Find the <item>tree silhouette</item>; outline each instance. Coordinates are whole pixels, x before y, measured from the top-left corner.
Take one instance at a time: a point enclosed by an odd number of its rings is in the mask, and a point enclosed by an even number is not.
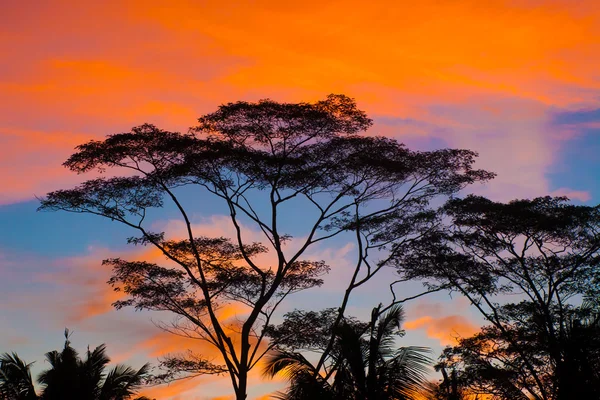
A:
[[[450,370],[450,374],[445,368],[439,368],[439,365],[435,368],[441,372],[443,379],[439,381],[429,381],[424,384],[417,398],[420,400],[489,400],[489,395],[474,392],[470,388],[465,386],[459,381],[455,370]]]
[[[425,280],[429,288],[444,286],[463,294],[491,324],[474,337],[463,339],[458,347],[447,351],[446,357],[462,374],[467,383],[503,399],[527,399],[560,400],[580,398],[585,387],[595,388],[584,384],[595,379],[588,368],[580,368],[592,360],[582,358],[581,339],[572,339],[581,333],[594,331],[580,328],[585,308],[581,301],[582,297],[597,301],[600,290],[600,208],[570,205],[565,198],[546,197],[529,200],[516,200],[506,204],[493,202],[482,197],[471,196],[449,201],[444,208],[446,216],[452,223],[447,230],[424,237],[406,253],[394,260],[399,272],[404,278]],[[597,346],[588,340],[592,354],[597,354]],[[516,297],[518,302],[507,302],[507,294]]]
[[[435,384],[430,389],[430,394],[432,399],[439,400],[480,400],[480,394],[469,390],[469,388],[461,382],[455,368],[451,368],[449,373],[445,366],[438,364],[436,366],[436,370],[442,373],[443,380],[439,384]]]
[[[535,316],[533,308],[525,303],[510,306],[518,310],[519,316],[507,330],[512,337],[510,341],[506,340],[505,334],[493,326],[484,327],[481,333],[469,338],[462,339],[457,346],[445,350],[438,365],[441,368],[449,368],[457,374],[457,380],[462,387],[468,388],[471,392],[492,394],[498,399],[526,399],[525,390],[533,393],[536,383],[524,362],[522,353],[526,354],[538,377],[545,385],[545,389],[554,398],[567,398],[565,392],[572,398],[593,399],[600,399],[600,332],[600,309],[586,300],[581,307],[570,309],[563,317],[566,321],[566,330],[559,345],[565,366],[562,367],[563,375],[560,380],[556,373],[555,361],[551,358],[548,348],[548,341],[540,323],[540,316]],[[518,350],[514,344],[518,342]]]
[[[562,389],[566,393],[576,395],[580,398],[600,399],[600,298],[587,298],[581,306],[568,315],[566,323],[567,327],[563,345],[564,351],[565,374],[569,375],[563,380],[568,386]]]
[[[177,333],[206,340],[220,351],[222,363],[195,354],[174,355],[165,360],[166,379],[202,373],[228,373],[238,400],[245,399],[248,373],[271,347],[265,340],[265,330],[278,306],[291,293],[321,285],[329,266],[323,261],[304,259],[307,250],[316,244],[347,232],[353,233],[358,249],[354,271],[338,312],[336,324],[341,321],[351,292],[385,266],[385,261],[373,266],[373,252],[387,243],[382,237],[390,217],[397,221],[395,236],[405,238],[405,244],[431,228],[434,219],[428,205],[434,197],[451,195],[471,183],[491,178],[492,174],[471,168],[477,154],[466,150],[442,150],[430,152],[413,152],[394,140],[382,137],[358,135],[371,126],[372,122],[353,100],[343,95],[330,95],[323,101],[293,104],[263,100],[256,103],[240,102],[223,105],[215,112],[199,118],[199,125],[186,134],[165,131],[148,124],[133,128],[132,132],[110,135],[103,141],[94,141],[81,145],[64,165],[77,173],[108,170],[118,176],[90,180],[73,189],[51,192],[42,202],[41,209],[95,214],[121,223],[137,231],[139,235],[130,239],[130,243],[156,246],[167,259],[164,264],[111,259],[104,262],[113,269],[112,285],[129,297],[116,303],[116,307],[132,306],[138,309],[169,311],[175,314],[175,320],[164,328]],[[220,200],[225,206],[235,233],[233,239],[203,237],[196,234],[191,215],[205,204],[206,196]],[[185,238],[167,238],[164,233],[150,230],[152,208],[162,207],[166,201],[176,208],[185,228]],[[285,247],[292,237],[285,231],[284,220],[303,209],[293,252]],[[219,320],[219,310],[232,302],[242,307],[234,322]],[[252,227],[263,233],[263,243],[256,243],[246,237],[242,225]],[[258,263],[256,256],[271,251],[272,263]],[[190,187],[198,189],[192,199]]]
[[[46,359],[51,367],[40,374],[38,380],[42,387],[41,395],[36,395],[30,371],[30,364],[26,364],[15,354],[5,354],[0,357],[0,400],[122,400],[131,399],[141,387],[148,376],[149,368],[147,364],[138,370],[124,365],[117,365],[106,373],[106,368],[110,360],[106,354],[106,345],[97,346],[93,351],[87,350],[86,358],[82,360],[76,350],[71,347],[68,330],[65,330],[65,347],[60,351],[51,351],[46,354]],[[144,397],[139,397],[135,400],[150,400]]]
[[[0,400],[36,400],[37,398],[30,371],[30,365],[20,359],[16,353],[9,354],[5,353],[0,356]]]
[[[335,345],[327,357],[329,369],[325,376],[318,374],[315,366],[308,361],[301,353],[294,351],[279,350],[268,356],[264,373],[270,377],[280,374],[288,378],[290,385],[286,393],[280,393],[277,398],[286,400],[335,399],[389,400],[394,399],[400,400],[416,398],[423,384],[430,360],[426,355],[428,349],[420,347],[407,347],[395,348],[395,338],[403,333],[400,328],[403,317],[402,307],[395,305],[382,315],[379,308],[374,309],[370,323],[365,326],[352,321],[345,321],[335,329]],[[316,350],[309,347],[305,350]]]

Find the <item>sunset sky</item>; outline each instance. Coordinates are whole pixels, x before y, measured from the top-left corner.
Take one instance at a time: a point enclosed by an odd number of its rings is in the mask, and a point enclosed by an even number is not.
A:
[[[140,366],[167,353],[193,347],[217,354],[204,344],[188,343],[161,332],[151,323],[167,316],[113,310],[110,305],[117,297],[105,283],[110,272],[100,266],[101,259],[120,255],[146,259],[158,256],[147,249],[129,248],[124,241],[132,232],[100,218],[62,213],[35,213],[39,203],[35,198],[55,189],[70,187],[83,179],[60,166],[78,144],[148,122],[168,130],[183,131],[224,102],[267,98],[291,102],[320,100],[330,93],[342,93],[354,98],[376,123],[369,133],[394,137],[415,149],[466,148],[479,152],[478,166],[498,173],[496,180],[471,189],[496,200],[563,194],[578,203],[600,203],[600,3],[596,0],[555,0],[283,1],[35,1],[0,0],[0,352],[17,351],[26,361],[35,361],[35,372],[45,368],[43,353],[62,346],[65,326],[74,331],[73,342],[79,350],[105,342],[114,361]],[[437,353],[456,336],[472,334],[482,322],[462,299],[440,294],[406,304],[408,332],[402,343],[430,346]],[[338,305],[345,262],[352,259],[352,244],[318,248],[314,255],[330,261],[333,269],[323,288],[291,299],[282,310],[313,308]],[[232,394],[228,378],[205,377],[147,391],[157,399],[228,400]],[[193,221],[199,232],[209,235],[228,235],[231,231],[218,207],[197,208]],[[383,278],[356,294],[349,312],[362,317],[376,304]],[[250,399],[258,399],[281,387],[281,383],[261,381],[258,370],[253,376]],[[181,228],[166,210],[155,223],[171,234]]]

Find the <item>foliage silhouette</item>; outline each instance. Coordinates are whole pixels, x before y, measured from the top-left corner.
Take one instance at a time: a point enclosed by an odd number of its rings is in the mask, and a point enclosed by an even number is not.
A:
[[[92,351],[88,349],[86,353],[86,358],[82,360],[76,350],[71,347],[68,330],[65,330],[65,347],[60,351],[52,351],[47,353],[46,358],[51,368],[40,373],[38,380],[42,387],[41,395],[36,394],[30,370],[30,364],[26,364],[15,353],[0,355],[0,400],[122,400],[131,399],[141,387],[148,376],[149,368],[147,364],[138,370],[124,365],[117,365],[106,373],[106,368],[110,360],[106,354],[106,345],[100,345]],[[139,397],[135,400],[150,400],[144,397]]]
[[[518,314],[520,319],[505,328],[512,337],[512,342],[506,340],[505,334],[493,326],[484,327],[482,332],[472,337],[460,340],[459,345],[445,350],[437,367],[455,370],[457,380],[462,387],[468,388],[470,392],[493,394],[496,399],[527,399],[522,388],[534,387],[535,382],[523,362],[522,349],[526,349],[526,355],[535,368],[539,378],[545,385],[552,398],[561,398],[600,399],[600,309],[585,303],[579,308],[569,310],[564,317],[567,321],[566,330],[558,345],[561,351],[563,367],[561,373],[568,376],[557,377],[556,367],[548,349],[548,341],[539,321],[540,317],[534,314],[533,308],[525,303],[514,305],[513,315]],[[515,349],[514,343],[518,343],[519,349]]]
[[[475,196],[464,198],[450,200],[444,208],[445,214],[452,224],[445,231],[424,237],[407,252],[396,259],[395,264],[402,277],[409,279],[425,279],[429,288],[449,287],[467,297],[490,324],[479,334],[461,341],[460,346],[445,352],[446,361],[440,366],[450,365],[459,371],[464,384],[495,395],[498,399],[520,399],[561,400],[578,398],[598,398],[589,391],[582,397],[582,390],[598,390],[597,373],[584,365],[598,365],[598,349],[594,337],[597,321],[588,326],[580,322],[594,315],[580,299],[585,298],[597,302],[600,284],[600,208],[570,205],[565,198],[544,197],[531,200],[516,200],[506,204]],[[583,359],[582,343],[589,343],[589,351]],[[507,302],[508,295],[517,296],[517,303]],[[585,384],[592,381],[596,383],[591,386]]]
[[[112,285],[129,297],[115,303],[116,307],[132,306],[138,309],[169,311],[176,315],[172,324],[164,324],[163,328],[178,334],[206,340],[218,349],[223,360],[211,360],[196,354],[184,353],[169,357],[162,365],[168,370],[163,377],[168,380],[198,374],[228,373],[238,400],[246,398],[248,373],[273,345],[265,340],[265,330],[278,306],[291,293],[321,285],[323,275],[330,269],[324,261],[303,259],[309,247],[347,232],[354,233],[358,250],[354,271],[336,317],[335,326],[341,322],[351,292],[386,266],[386,259],[373,265],[373,252],[388,243],[382,232],[390,231],[390,221],[394,219],[394,236],[406,246],[415,238],[433,228],[436,219],[428,204],[437,196],[450,196],[471,183],[492,178],[493,174],[472,168],[476,154],[470,151],[449,149],[429,152],[413,152],[393,139],[359,135],[373,124],[365,113],[357,108],[354,100],[342,95],[330,95],[324,100],[313,103],[279,103],[269,100],[229,103],[200,118],[199,125],[186,134],[165,131],[148,124],[133,128],[131,132],[111,135],[104,140],[82,144],[64,165],[75,172],[109,171],[116,176],[92,179],[73,189],[54,191],[42,200],[41,209],[95,214],[121,223],[137,231],[139,236],[129,239],[132,244],[156,246],[167,259],[163,264],[112,259],[104,262],[113,269]],[[187,206],[180,194],[183,186],[198,188],[194,206],[202,208],[206,195],[220,200],[227,210],[234,233],[234,239],[202,237],[196,233],[191,216],[194,208]],[[184,238],[167,238],[164,233],[150,230],[152,208],[163,207],[168,200],[179,212],[185,231]],[[304,207],[301,229],[293,251],[284,251],[285,244],[292,238],[283,225],[287,215],[297,213],[298,207]],[[234,322],[219,319],[220,310],[233,303],[240,309]],[[248,226],[263,233],[263,244],[249,240],[243,226]],[[272,263],[258,263],[257,256],[271,251]]]
[[[30,371],[30,365],[20,359],[16,353],[9,354],[5,353],[0,356],[0,399],[5,400],[34,400],[38,398],[35,391]]]
[[[335,344],[327,357],[326,376],[320,375],[314,366],[299,352],[285,349],[280,343],[280,349],[268,356],[264,372],[266,376],[285,375],[291,384],[286,393],[280,393],[276,398],[284,400],[337,399],[389,400],[394,399],[401,400],[415,398],[425,382],[425,376],[431,361],[427,355],[428,349],[420,347],[403,347],[395,350],[395,338],[403,334],[400,328],[403,317],[402,307],[397,304],[381,315],[380,307],[374,309],[370,323],[364,324],[344,320],[340,325],[334,328]],[[305,346],[304,350],[323,350],[324,340],[317,344]]]
[[[483,400],[488,397],[482,397],[481,393],[475,393],[459,381],[456,369],[450,369],[450,374],[446,367],[439,364],[435,368],[442,373],[443,380],[436,382],[430,381],[421,393],[422,397],[422,400]]]

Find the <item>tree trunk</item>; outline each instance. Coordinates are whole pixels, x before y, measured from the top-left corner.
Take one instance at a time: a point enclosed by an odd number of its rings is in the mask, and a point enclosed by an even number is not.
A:
[[[247,371],[245,370],[241,370],[238,379],[238,387],[235,394],[236,398],[236,400],[246,400],[247,398]]]

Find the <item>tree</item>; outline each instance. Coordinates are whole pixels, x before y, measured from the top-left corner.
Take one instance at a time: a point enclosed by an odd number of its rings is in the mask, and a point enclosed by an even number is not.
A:
[[[562,370],[563,376],[559,382],[554,363],[549,353],[547,340],[539,322],[539,317],[532,314],[533,309],[525,303],[510,305],[519,316],[512,325],[505,328],[511,336],[511,341],[506,340],[506,334],[492,325],[484,327],[481,332],[469,338],[460,339],[459,345],[445,349],[437,368],[449,368],[454,372],[461,387],[466,388],[473,393],[493,394],[495,399],[529,399],[523,392],[532,392],[536,384],[535,380],[524,361],[522,353],[525,353],[537,376],[554,398],[568,394],[569,398],[600,399],[600,310],[586,302],[580,307],[568,311],[566,330],[559,345],[561,349],[563,366]],[[513,343],[518,343],[518,349]]]
[[[46,354],[46,358],[52,367],[42,372],[37,380],[42,386],[41,396],[36,394],[30,371],[30,364],[26,364],[15,354],[5,354],[0,357],[0,400],[7,400],[122,400],[131,399],[140,388],[148,376],[149,368],[147,364],[138,370],[124,365],[118,365],[112,368],[109,372],[105,373],[106,367],[110,361],[106,354],[106,345],[100,345],[92,351],[88,349],[84,361],[80,358],[76,350],[72,348],[70,344],[68,331],[65,331],[65,345],[61,352],[53,351]],[[144,397],[139,397],[135,400],[150,400]]]
[[[419,400],[488,400],[490,396],[475,393],[468,388],[461,385],[457,378],[456,370],[451,370],[449,375],[445,368],[435,368],[442,372],[443,379],[439,381],[432,381],[426,382],[419,394],[420,395]]]
[[[333,349],[327,356],[328,371],[325,377],[316,373],[316,367],[307,360],[302,353],[295,351],[298,342],[294,341],[288,346],[279,345],[279,350],[268,356],[264,373],[270,377],[280,374],[286,375],[291,383],[287,391],[277,397],[284,400],[298,400],[321,399],[402,400],[415,398],[423,384],[430,360],[426,355],[429,349],[418,347],[402,347],[395,350],[395,338],[404,332],[399,329],[404,316],[401,306],[394,306],[381,316],[380,307],[373,310],[371,321],[367,324],[360,324],[353,320],[345,320],[334,330],[335,342]],[[314,341],[312,346],[303,346],[305,350],[317,351],[326,348],[327,334],[320,340]],[[322,318],[319,325],[333,324],[334,318]]]
[[[408,240],[430,229],[433,218],[428,206],[433,198],[452,194],[471,183],[491,178],[492,174],[471,168],[476,154],[468,150],[411,151],[393,139],[359,135],[373,123],[353,100],[343,95],[330,95],[324,100],[313,103],[288,104],[271,101],[229,103],[200,118],[199,125],[186,134],[165,131],[148,124],[83,145],[66,161],[65,166],[78,173],[109,170],[120,175],[90,180],[73,189],[54,191],[42,200],[41,209],[95,214],[122,223],[140,234],[130,239],[133,244],[156,246],[168,260],[162,265],[118,259],[105,260],[105,264],[113,268],[112,286],[128,295],[128,299],[115,303],[116,307],[132,306],[138,309],[169,311],[176,315],[172,325],[163,327],[179,334],[204,339],[217,348],[222,356],[220,363],[195,354],[175,355],[165,360],[166,378],[206,373],[228,373],[238,400],[246,398],[248,373],[272,346],[266,342],[265,330],[278,306],[289,294],[320,285],[329,267],[323,260],[305,260],[306,251],[317,244],[347,232],[356,238],[358,250],[353,276],[341,304],[336,323],[340,323],[351,291],[365,282],[385,265],[371,265],[368,252],[385,244],[377,239],[389,218],[399,221],[397,234]],[[191,212],[202,209],[206,196],[211,196],[224,204],[236,233],[234,239],[201,237],[195,233]],[[148,228],[152,208],[163,207],[166,200],[178,211],[186,229],[185,238],[165,237],[164,232],[154,232]],[[284,226],[285,217],[302,209],[302,219],[293,252],[284,246],[293,238]],[[232,303],[244,306],[233,324],[219,319],[219,309]],[[253,243],[243,232],[242,223],[262,232],[264,243]],[[272,262],[260,264],[255,257],[271,251]],[[196,196],[190,199],[190,188],[197,188]]]
[[[36,400],[37,398],[30,371],[30,365],[20,359],[16,353],[9,354],[5,353],[0,356],[0,400]]]
[[[473,195],[463,199],[452,199],[444,207],[445,216],[451,223],[447,229],[422,238],[407,252],[393,262],[403,278],[424,279],[429,288],[448,287],[469,299],[490,324],[474,337],[463,339],[458,347],[446,352],[446,362],[464,372],[463,378],[502,399],[530,398],[548,400],[578,399],[587,382],[596,379],[575,364],[584,362],[581,350],[573,338],[584,331],[580,322],[585,314],[581,298],[587,298],[597,302],[600,284],[600,208],[570,205],[565,198],[542,197],[531,200],[517,200],[504,204]]]

